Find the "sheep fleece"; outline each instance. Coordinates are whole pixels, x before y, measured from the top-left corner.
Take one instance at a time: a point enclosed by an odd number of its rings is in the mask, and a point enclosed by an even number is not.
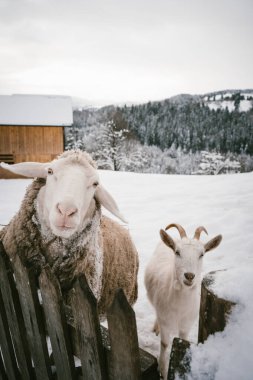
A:
[[[104,315],[106,310],[112,302],[115,290],[119,287],[123,289],[130,304],[132,304],[136,301],[138,291],[137,287],[138,261],[138,255],[127,230],[109,218],[102,216],[100,226],[100,244],[103,251],[103,261],[102,284],[101,296],[98,304],[99,314]],[[46,254],[47,247],[43,245],[43,241],[38,226],[34,222],[35,208],[34,206],[37,195],[41,187],[45,185],[45,179],[35,179],[27,190],[18,213],[14,216],[9,225],[0,231],[0,238],[9,257],[14,258],[17,253],[25,265],[32,266],[39,273],[42,267],[48,264],[52,267],[55,262],[55,257],[52,261]],[[69,278],[65,278],[64,283],[72,284],[74,279],[73,275],[83,272],[88,275],[85,270],[85,260],[79,257],[78,259],[72,258],[70,264],[71,270],[67,272],[65,264],[64,276],[66,277],[66,272]],[[59,269],[53,272],[58,276],[62,286],[61,275]]]

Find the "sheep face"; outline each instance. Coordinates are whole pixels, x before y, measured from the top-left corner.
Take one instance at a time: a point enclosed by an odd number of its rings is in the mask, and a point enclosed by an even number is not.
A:
[[[85,219],[91,218],[94,208],[90,207],[92,202],[94,203],[94,198],[109,211],[124,222],[126,222],[123,216],[120,212],[116,203],[112,196],[106,191],[99,181],[98,174],[94,163],[91,158],[86,152],[76,151],[70,151],[64,153],[57,159],[49,163],[27,162],[10,165],[3,163],[0,164],[3,168],[17,174],[29,177],[33,177],[46,178],[46,185],[41,188],[38,197],[38,212],[40,221],[43,221],[52,231],[56,235],[60,237],[67,238],[83,228]]]
[[[86,216],[96,190],[99,185],[99,178],[95,169],[91,167],[83,167],[82,165],[74,164],[65,164],[64,160],[59,160],[54,162],[48,167],[47,172],[48,172],[43,204],[44,210],[44,214],[51,229],[55,235],[67,238],[80,229],[83,221]]]

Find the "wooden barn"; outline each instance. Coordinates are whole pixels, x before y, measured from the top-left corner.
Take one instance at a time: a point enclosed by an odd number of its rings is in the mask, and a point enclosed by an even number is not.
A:
[[[51,160],[64,150],[64,126],[72,126],[73,120],[72,103],[70,97],[64,96],[24,95],[13,95],[9,96],[0,96],[0,162],[17,163],[27,161],[33,161],[46,162]],[[0,175],[3,179],[3,171]]]

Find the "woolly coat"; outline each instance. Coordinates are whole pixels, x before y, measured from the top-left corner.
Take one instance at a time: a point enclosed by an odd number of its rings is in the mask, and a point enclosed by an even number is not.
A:
[[[18,253],[23,263],[27,266],[32,266],[38,274],[43,266],[49,264],[55,274],[58,278],[63,290],[69,290],[74,280],[80,273],[84,273],[91,288],[93,283],[93,277],[96,270],[95,266],[97,262],[87,259],[93,255],[89,248],[89,242],[83,247],[78,246],[75,250],[75,237],[67,242],[63,239],[55,236],[50,240],[45,241],[42,236],[36,213],[36,199],[39,191],[45,184],[45,179],[35,179],[27,190],[24,199],[18,212],[11,221],[0,233],[0,238],[9,257],[14,258]],[[105,311],[110,305],[113,299],[114,293],[117,288],[123,289],[130,304],[133,304],[137,298],[137,278],[139,262],[137,252],[126,229],[107,217],[101,215],[101,206],[96,201],[96,213],[98,220],[98,237],[99,247],[102,253],[103,258],[102,263],[102,272],[101,287],[99,292],[98,307],[101,316],[105,315]],[[64,257],[61,252],[63,250],[69,250],[70,254]],[[57,243],[58,250],[52,250],[51,247]],[[87,226],[87,231],[91,229],[92,220]]]

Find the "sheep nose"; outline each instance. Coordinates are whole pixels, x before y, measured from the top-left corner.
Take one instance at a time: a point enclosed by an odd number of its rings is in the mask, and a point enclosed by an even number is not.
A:
[[[194,278],[195,276],[196,275],[190,272],[186,272],[188,273],[184,273],[185,278],[189,281],[192,281]]]
[[[60,203],[57,204],[57,209],[60,214],[65,217],[69,217],[74,216],[77,212],[78,211],[76,207],[72,206],[65,205]]]

